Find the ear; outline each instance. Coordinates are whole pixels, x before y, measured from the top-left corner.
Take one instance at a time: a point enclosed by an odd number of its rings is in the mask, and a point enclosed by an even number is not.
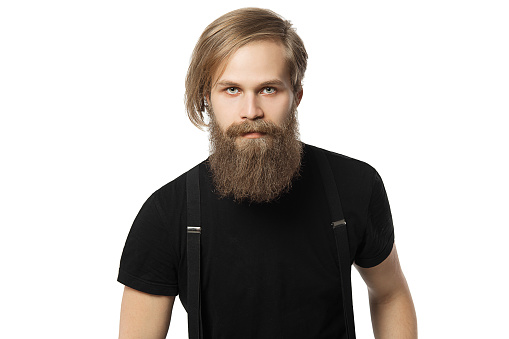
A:
[[[302,99],[303,93],[303,88],[301,88],[299,92],[298,91],[296,95],[297,101],[297,106],[299,105]]]

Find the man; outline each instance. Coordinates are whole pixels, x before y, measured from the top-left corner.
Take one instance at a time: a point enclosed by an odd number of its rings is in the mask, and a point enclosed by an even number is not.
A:
[[[204,338],[355,338],[352,329],[347,329],[348,312],[344,302],[350,297],[341,293],[348,282],[343,280],[337,251],[346,250],[348,266],[353,262],[368,286],[375,338],[417,338],[415,311],[407,284],[400,267],[395,247],[391,214],[383,184],[377,172],[366,163],[300,143],[298,135],[296,110],[303,96],[302,82],[307,62],[307,56],[303,43],[289,23],[271,11],[248,7],[225,14],[207,27],[196,45],[186,79],[186,103],[189,118],[197,126],[209,126],[211,156],[199,165],[199,188],[201,203],[201,310]],[[118,280],[125,285],[120,322],[120,338],[165,338],[175,297],[178,293],[183,304],[189,310],[187,239],[186,175],[182,175],[154,192],[143,205],[131,228],[122,256]],[[337,245],[331,225],[328,194],[333,190],[339,193],[346,223],[347,248]],[[330,181],[324,179],[324,165],[318,161],[321,153],[333,172]],[[204,112],[210,120],[206,125]]]

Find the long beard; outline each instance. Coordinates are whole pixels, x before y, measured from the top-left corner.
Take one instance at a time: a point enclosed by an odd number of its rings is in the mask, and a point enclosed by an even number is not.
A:
[[[209,107],[210,119],[210,153],[209,162],[216,191],[221,197],[232,197],[236,202],[244,201],[260,203],[273,201],[291,188],[292,181],[299,173],[302,155],[302,144],[299,139],[298,126],[296,111],[293,107],[290,115],[286,122],[280,127],[271,122],[264,120],[247,120],[239,124],[233,124],[224,132],[222,131]],[[261,137],[253,139],[242,138],[241,136],[249,132],[259,132],[265,134]]]

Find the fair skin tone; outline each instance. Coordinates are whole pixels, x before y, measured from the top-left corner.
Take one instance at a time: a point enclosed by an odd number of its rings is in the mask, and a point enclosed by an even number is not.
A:
[[[266,119],[280,126],[289,115],[293,99],[299,103],[302,97],[302,91],[294,94],[284,56],[284,47],[280,44],[270,41],[253,42],[242,47],[231,57],[222,74],[216,74],[208,101],[212,104],[219,126],[224,130],[233,123],[239,123],[245,120]],[[395,245],[390,255],[379,266],[367,268],[356,267],[368,287],[372,322],[376,339],[417,339],[417,325],[415,311],[406,280],[402,272]],[[171,317],[171,313],[175,297],[149,295],[125,286],[122,302],[120,320],[120,339],[133,339],[137,338],[152,339],[166,338]],[[259,138],[264,136],[257,133],[248,133],[242,138]]]
[[[417,339],[417,322],[416,315],[410,291],[400,265],[395,243],[390,255],[381,263],[375,267],[365,268],[355,265],[368,288],[369,300],[373,330],[376,339]]]
[[[290,73],[285,58],[285,48],[279,43],[268,41],[253,42],[242,47],[231,57],[221,75],[216,73],[210,95],[208,99],[214,109],[215,117],[222,130],[226,130],[231,124],[240,123],[244,120],[266,119],[280,126],[289,115],[292,104],[296,94],[298,104],[302,96],[302,91],[294,94],[290,79]],[[243,138],[257,138],[264,137],[260,133],[246,133]],[[224,67],[219,67],[220,71]]]
[[[119,330],[119,339],[165,339],[170,324],[171,314],[175,298],[174,296],[161,296],[148,294],[125,286],[121,306]]]

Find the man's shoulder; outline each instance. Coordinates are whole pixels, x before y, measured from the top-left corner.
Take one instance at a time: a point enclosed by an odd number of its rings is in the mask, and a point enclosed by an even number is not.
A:
[[[333,171],[333,172],[338,173],[338,172],[343,173],[368,174],[368,175],[372,174],[377,171],[371,165],[366,162],[332,151],[311,145],[305,143],[305,150],[310,150],[313,152],[318,152],[320,151],[325,153]]]
[[[178,200],[182,198],[182,196],[186,194],[186,177],[189,172],[193,167],[187,171],[179,175],[179,176],[165,184],[155,191],[153,194],[159,196],[160,199],[168,200],[172,200],[176,199]],[[195,166],[201,166],[207,161],[205,160],[200,163]]]

